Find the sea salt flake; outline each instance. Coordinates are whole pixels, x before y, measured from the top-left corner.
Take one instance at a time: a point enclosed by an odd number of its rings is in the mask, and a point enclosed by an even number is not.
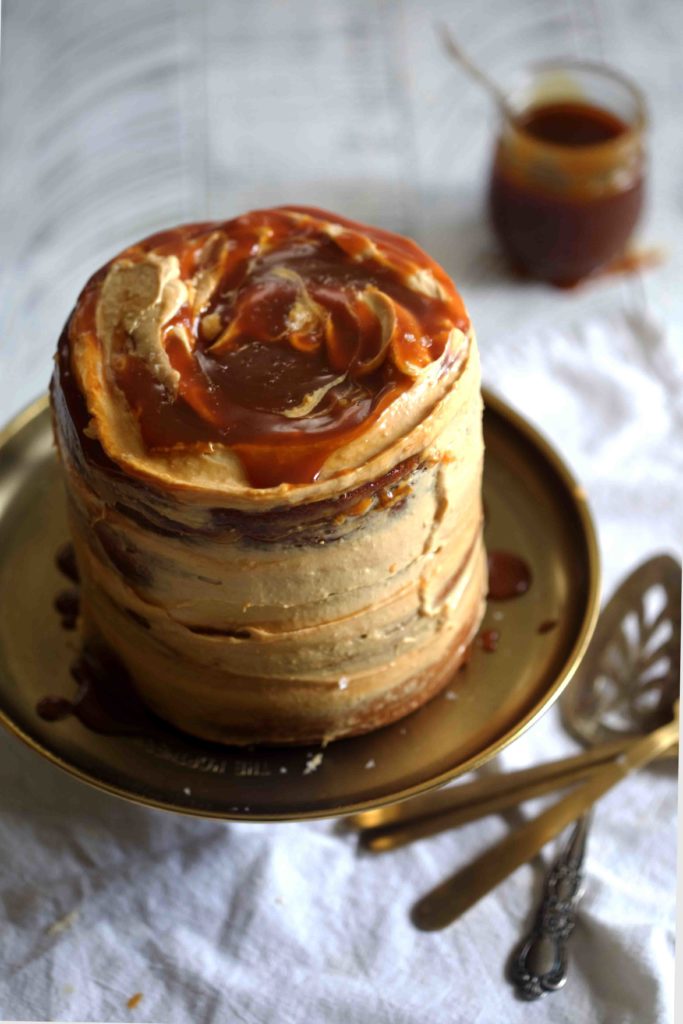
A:
[[[319,767],[323,760],[323,756],[322,752],[317,752],[316,754],[308,756],[304,769],[303,774],[306,775],[313,773]]]
[[[365,769],[373,769],[376,765],[376,761],[372,758],[367,761],[365,765]]]
[[[57,920],[45,930],[48,936],[55,936],[71,927],[77,919],[79,915],[79,910],[76,908]]]

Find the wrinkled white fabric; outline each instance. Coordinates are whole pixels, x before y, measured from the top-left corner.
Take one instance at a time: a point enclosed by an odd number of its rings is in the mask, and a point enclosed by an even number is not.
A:
[[[477,327],[486,381],[535,422],[556,444],[586,488],[599,525],[606,595],[621,576],[651,552],[680,549],[683,367],[679,54],[683,7],[663,0],[648,4],[554,0],[429,1],[307,0],[195,0],[4,0],[0,79],[0,407],[7,418],[46,387],[58,331],[87,275],[122,246],[170,223],[230,216],[259,205],[309,202],[412,235],[455,276]],[[362,856],[333,823],[231,826],[132,806],[82,785],[0,733],[0,1019],[190,1024],[672,1024],[676,777],[672,763],[628,780],[600,803],[589,842],[586,892],[572,946],[572,971],[565,990],[531,1006],[517,1002],[502,974],[506,957],[527,926],[538,895],[539,866],[523,868],[455,925],[442,933],[418,934],[407,919],[413,900],[508,831],[517,819],[496,817],[382,857]],[[604,58],[638,80],[653,111],[649,210],[643,237],[670,250],[662,267],[646,276],[647,305],[637,281],[603,280],[566,294],[506,276],[482,214],[482,197],[494,123],[488,98],[441,54],[433,27],[447,19],[476,59],[501,77],[518,64],[559,53]],[[535,763],[575,749],[551,711],[503,756],[503,767]]]
[[[629,779],[604,799],[596,815],[587,859],[587,888],[572,945],[571,977],[564,991],[531,1006],[516,1001],[503,975],[506,958],[529,922],[542,874],[539,864],[524,867],[450,929],[429,935],[415,931],[407,914],[415,899],[504,833],[517,819],[496,817],[383,856],[359,855],[354,839],[331,821],[276,825],[219,824],[136,807],[93,790],[69,778],[5,735],[0,737],[0,965],[0,1014],[12,1019],[191,1022],[372,1022],[376,1024],[560,1022],[575,1024],[664,1024],[672,1020],[675,871],[676,773],[671,762]],[[494,350],[497,386],[559,445],[588,490],[599,524],[607,587],[649,552],[675,549],[682,521],[676,501],[680,470],[681,362],[663,331],[640,310],[514,337]],[[503,755],[504,766],[521,766],[575,749],[552,712]],[[132,1010],[125,1003],[138,992],[143,996]]]

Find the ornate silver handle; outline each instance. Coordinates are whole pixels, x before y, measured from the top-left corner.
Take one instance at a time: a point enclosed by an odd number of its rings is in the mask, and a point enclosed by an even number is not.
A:
[[[523,998],[531,1000],[561,988],[567,980],[567,944],[574,927],[582,879],[582,869],[591,814],[585,814],[576,824],[564,849],[549,871],[545,881],[544,894],[533,929],[514,958],[511,969],[512,980]]]

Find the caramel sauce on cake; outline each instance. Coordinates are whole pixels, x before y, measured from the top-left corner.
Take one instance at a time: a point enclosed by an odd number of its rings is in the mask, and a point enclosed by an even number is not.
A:
[[[252,487],[314,482],[330,452],[364,432],[428,365],[443,358],[454,327],[464,331],[469,323],[461,300],[445,273],[409,240],[312,209],[284,208],[254,212],[220,224],[186,226],[155,236],[127,250],[92,280],[74,315],[69,335],[90,334],[105,340],[112,379],[133,413],[146,452],[208,451],[218,443],[235,452]]]

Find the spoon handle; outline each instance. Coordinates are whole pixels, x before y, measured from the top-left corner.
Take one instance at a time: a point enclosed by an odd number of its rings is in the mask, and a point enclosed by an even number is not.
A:
[[[575,925],[576,913],[581,894],[582,870],[585,855],[591,812],[587,812],[576,823],[566,844],[546,876],[543,897],[535,924],[513,960],[511,971],[512,979],[521,996],[532,1001],[548,992],[559,990],[567,981],[568,959],[568,942]]]
[[[481,807],[490,802],[509,796],[509,802],[500,806],[508,806],[567,785],[584,777],[597,767],[622,755],[635,740],[628,738],[604,744],[558,760],[538,764],[530,768],[518,769],[437,790],[393,804],[360,812],[347,819],[351,827],[366,831],[402,826],[449,812]],[[547,784],[547,788],[538,788]]]
[[[361,830],[358,839],[364,848],[375,853],[382,853],[394,850],[408,844],[464,825],[487,816],[503,812],[526,801],[576,784],[593,775],[599,766],[588,765],[579,767],[561,776],[553,775],[528,782],[513,790],[503,789],[497,793],[493,792],[476,802],[462,804],[427,817],[422,816],[397,823],[391,822],[387,824]]]
[[[450,56],[458,63],[490,93],[502,110],[511,113],[508,106],[507,98],[501,87],[468,56],[457,42],[446,25],[441,25],[440,29],[443,43]]]
[[[349,827],[359,829],[359,841],[364,848],[375,853],[391,851],[407,844],[471,822],[494,813],[500,813],[527,800],[574,785],[592,776],[600,766],[624,754],[636,740],[630,739],[607,744],[573,757],[481,779],[410,799],[403,802],[358,813],[348,820]]]

